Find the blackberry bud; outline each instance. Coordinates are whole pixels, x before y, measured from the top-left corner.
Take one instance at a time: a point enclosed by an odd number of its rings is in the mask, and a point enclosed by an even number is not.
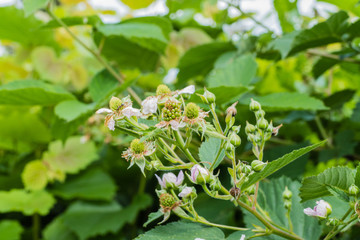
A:
[[[140,139],[136,139],[132,140],[132,141],[130,145],[130,147],[132,151],[133,152],[137,154],[143,153],[145,150],[145,144],[142,142],[140,142]]]
[[[110,101],[109,104],[110,109],[114,111],[118,110],[121,106],[122,104],[122,100],[118,98],[113,96]]]
[[[159,198],[160,204],[161,207],[166,208],[172,208],[176,202],[175,198],[170,194],[166,193],[162,193],[164,194],[161,194]]]
[[[185,109],[184,113],[186,117],[190,119],[194,119],[198,117],[199,115],[199,106],[198,106],[194,103],[188,103],[185,108]]]
[[[157,96],[171,93],[171,91],[168,86],[164,85],[165,84],[161,84],[157,87],[156,94]]]
[[[251,98],[250,107],[250,111],[256,112],[257,111],[261,109],[261,107],[260,103],[252,99]]]

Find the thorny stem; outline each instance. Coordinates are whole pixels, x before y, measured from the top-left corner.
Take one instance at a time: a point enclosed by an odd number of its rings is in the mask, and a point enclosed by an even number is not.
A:
[[[71,31],[67,25],[50,10],[51,2],[50,2],[47,8],[47,11],[51,17],[69,33],[72,38],[76,41],[89,52],[110,72],[121,84],[125,82],[124,81],[122,77],[112,68],[106,60],[104,60],[100,53],[100,51],[95,51],[89,47],[79,38]],[[141,100],[134,90],[129,87],[126,89],[139,105],[141,105]]]
[[[185,162],[183,162],[175,152],[163,139],[159,137],[158,139],[168,150],[173,156],[176,160],[182,164],[185,164]]]
[[[352,217],[348,222],[344,223],[344,224],[340,229],[339,227],[336,231],[332,232],[334,231],[330,231],[328,235],[323,239],[325,240],[329,240],[333,238],[337,234],[345,228],[354,221],[358,219],[358,216],[356,215]]]
[[[332,239],[330,238],[334,236],[338,233],[336,229],[340,226],[334,226],[334,227],[328,234],[325,238],[324,240],[327,239]],[[350,207],[348,210],[340,220],[340,222],[343,222],[346,218],[353,210],[354,209]]]
[[[210,109],[211,112],[214,120],[214,124],[216,128],[219,133],[223,134],[223,132],[218,118],[215,110],[215,104],[213,104],[215,103],[211,104]]]

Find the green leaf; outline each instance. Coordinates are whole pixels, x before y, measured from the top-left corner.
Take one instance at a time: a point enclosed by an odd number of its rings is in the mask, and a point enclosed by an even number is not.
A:
[[[154,2],[154,0],[144,0],[140,1],[126,0],[122,0],[123,3],[132,9],[139,9],[148,7],[150,4]]]
[[[18,81],[14,81],[4,85],[0,86],[0,104],[21,105],[38,105],[49,106],[54,105],[62,101],[74,99],[73,95],[68,92],[62,88],[58,86],[47,84],[38,80],[20,80]]]
[[[0,222],[0,227],[1,239],[4,240],[19,240],[21,239],[21,235],[23,231],[23,227],[19,224],[19,222],[12,220],[4,220]]]
[[[148,49],[149,48],[142,47],[136,43],[129,40],[123,37],[113,36],[106,38],[100,32],[94,33],[94,40],[98,47],[105,38],[102,50],[102,55],[104,55],[107,59],[111,60],[116,61],[120,68],[137,68],[143,71],[151,71],[155,69],[157,63],[160,55],[156,52]]]
[[[110,201],[114,196],[117,188],[113,180],[107,173],[102,170],[98,169],[93,169],[66,181],[65,183],[56,185],[50,190],[53,194],[65,199],[71,199],[76,198],[88,200],[101,200]]]
[[[257,96],[252,98],[260,103],[263,108],[268,111],[279,111],[300,110],[327,110],[328,108],[324,105],[322,101],[313,97],[311,97],[305,94],[294,92],[282,92],[280,93],[273,93],[268,95],[262,96]],[[248,98],[243,98],[238,101],[247,106],[250,102],[250,97],[246,97]]]
[[[324,58],[320,58],[315,64],[312,69],[312,72],[315,78],[317,78],[319,77],[329,69],[336,65],[337,64],[341,62],[341,60],[326,58],[322,57]]]
[[[89,91],[90,95],[93,100],[93,101],[97,102],[101,101],[109,96],[110,93],[114,91],[114,90],[119,84],[119,83],[108,71],[104,69],[96,74],[92,79],[89,86]]]
[[[290,153],[287,154],[282,157],[272,161],[268,163],[264,169],[260,172],[250,175],[249,180],[242,185],[243,189],[245,189],[250,186],[263,179],[292,162],[303,155],[311,151],[320,146],[326,142],[326,140],[323,141],[315,144],[299,149],[295,150]]]
[[[197,238],[200,238],[208,240],[221,240],[226,238],[223,233],[220,229],[213,227],[208,227],[200,224],[194,223],[186,223],[181,221],[179,222],[174,222],[163,226],[159,226],[143,234],[136,238],[136,240],[173,240],[174,238],[184,240],[193,240]],[[176,237],[173,235],[176,234]]]
[[[84,143],[81,142],[81,137],[77,136],[75,137],[71,137],[67,139],[64,146],[60,140],[55,141],[50,143],[49,146],[48,151],[43,154],[43,161],[50,166],[53,171],[59,170],[66,173],[76,173],[83,169],[87,166],[92,162],[98,158],[95,144],[91,140]]]
[[[36,11],[41,8],[45,8],[48,3],[51,0],[24,0],[23,5],[24,3],[24,9],[25,15],[26,17],[30,15]]]
[[[46,186],[48,182],[48,177],[47,175],[48,171],[47,167],[43,164],[43,162],[39,160],[35,160],[28,163],[26,165],[21,175],[25,188],[29,190],[43,190]]]
[[[154,24],[148,23],[126,22],[121,24],[109,25],[111,24],[103,25],[99,26],[98,29],[104,36],[108,37],[112,36],[123,37],[141,46],[150,50],[163,53],[165,49],[168,42],[168,40],[164,35],[162,29],[158,26]]]
[[[262,209],[267,212],[270,218],[277,224],[288,229],[289,225],[286,215],[287,210],[283,206],[283,201],[282,194],[286,186],[292,192],[292,196],[291,200],[292,204],[290,216],[293,226],[294,233],[304,239],[314,240],[319,238],[322,232],[322,228],[318,223],[318,219],[307,216],[303,212],[304,208],[308,206],[300,203],[300,197],[298,196],[300,183],[296,181],[292,181],[286,177],[282,177],[268,182],[261,182],[260,184],[258,196],[258,202]],[[245,212],[245,216],[244,221],[247,227],[251,227],[253,224],[265,227],[262,223],[255,218],[252,214]],[[275,235],[271,235],[260,239],[270,239],[274,240],[283,239]]]
[[[95,108],[95,104],[87,104],[80,102],[76,100],[70,100],[68,101],[64,101],[56,105],[55,109],[54,110],[55,114],[60,118],[65,120],[69,122],[74,120],[82,116],[87,115],[90,113],[93,113]]]
[[[348,21],[347,23],[349,17],[347,13],[343,11],[341,11],[331,16],[326,22],[319,23],[310,29],[304,30],[297,35],[294,40],[292,44],[292,49],[291,47],[290,55],[294,54],[305,49],[317,47],[325,45],[336,42],[342,42],[341,36],[346,30],[348,26]]]
[[[148,215],[148,219],[143,225],[143,227],[147,227],[147,225],[156,220],[165,214],[160,210],[156,211],[158,212],[153,212]]]
[[[355,180],[355,185],[360,188],[360,164],[359,164],[356,169]]]
[[[201,161],[202,162],[209,168],[211,164],[215,161],[215,158],[220,150],[221,140],[217,138],[207,138],[206,141],[201,144],[199,151],[199,157]],[[221,150],[221,152],[217,162],[214,165],[214,169],[219,165],[225,156],[225,154],[224,150]]]
[[[135,198],[133,203],[125,208],[122,208],[118,203],[114,202],[103,204],[88,203],[82,202],[77,202],[71,205],[62,216],[65,225],[75,233],[79,238],[81,240],[87,239],[91,237],[108,233],[115,233],[121,229],[126,223],[132,223],[136,218],[139,211],[151,205],[151,197],[147,195],[140,195]]]
[[[286,58],[289,54],[290,50],[291,52],[293,42],[295,38],[300,32],[298,31],[294,31],[292,32],[284,35],[284,36],[277,38],[269,44],[269,48],[272,49],[278,50],[280,53],[282,58]]]
[[[324,99],[324,104],[330,108],[333,109],[339,109],[347,102],[351,100],[356,92],[355,90],[346,89],[341,91],[336,92]]]
[[[249,55],[243,55],[234,59],[222,68],[216,68],[211,71],[208,76],[206,81],[207,81],[209,87],[229,86],[233,87],[248,86],[252,79],[255,77],[257,66],[254,56],[247,54]]]
[[[81,16],[69,17],[61,18],[61,21],[65,23],[68,26],[87,25],[96,26],[103,23],[102,22],[98,15],[93,15],[89,16]],[[61,25],[55,20],[50,20],[50,21],[43,25],[42,27],[45,28],[54,28],[61,27]]]
[[[64,220],[61,214],[60,216],[54,219],[51,223],[47,225],[43,232],[43,234],[44,240],[78,240],[74,232],[73,232],[64,224]]]
[[[336,187],[326,184],[325,184],[329,192],[334,196],[343,201],[348,202],[349,202],[350,199],[346,192]]]
[[[22,9],[18,9],[14,7],[0,7],[0,15],[2,19],[6,19],[6,21],[0,21],[0,39],[4,39],[12,41],[18,42],[27,46],[46,45],[56,46],[56,44],[53,36],[53,32],[48,30],[40,29],[40,27],[43,23],[35,18],[34,16],[24,17],[24,13]],[[41,1],[37,0],[35,1]]]
[[[235,50],[235,46],[231,43],[217,42],[206,44],[194,47],[190,49],[183,55],[179,61],[179,65],[178,66],[179,70],[178,79],[180,81],[184,81],[190,78],[195,77],[200,75],[204,76],[210,72],[217,58],[221,55],[226,52]]]
[[[249,87],[235,87],[225,86],[222,86],[213,88],[206,88],[216,96],[216,104],[220,105],[228,103],[232,103],[237,100],[238,100],[241,95],[246,92],[253,88]],[[190,102],[203,103],[201,99],[197,94],[203,95],[204,91],[204,89],[198,89],[197,91],[196,89],[196,94],[193,94],[189,100]]]
[[[318,1],[325,2],[326,2],[334,5],[338,7],[343,10],[347,11],[351,11],[352,12],[358,16],[360,16],[360,6],[358,3],[360,2],[357,0],[349,0],[345,1],[331,0],[320,0]]]
[[[52,195],[44,191],[28,192],[24,190],[14,189],[10,191],[0,191],[0,212],[4,213],[16,211],[17,212],[22,212],[23,214],[28,216],[37,213],[41,215],[47,215],[52,207],[55,203],[55,200]]]
[[[318,198],[320,197],[332,195],[327,186],[329,186],[333,188],[337,188],[346,192],[347,192],[349,187],[353,184],[355,180],[353,171],[349,168],[345,167],[334,167],[329,169],[328,169],[321,173],[315,176],[308,177],[303,179],[301,188],[300,189],[300,197],[302,198],[302,202],[312,199]]]
[[[297,5],[297,0],[293,1],[285,0],[274,0],[274,6],[276,10],[280,23],[283,33],[295,31],[294,30],[294,26],[293,25],[298,22],[296,22],[298,16]]]

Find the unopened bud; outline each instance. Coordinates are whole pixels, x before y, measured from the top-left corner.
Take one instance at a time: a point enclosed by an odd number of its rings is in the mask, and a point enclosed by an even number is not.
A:
[[[110,100],[109,105],[110,109],[114,111],[116,111],[120,108],[122,104],[122,100],[118,98],[113,96]]]
[[[257,125],[260,129],[265,130],[268,126],[268,121],[266,119],[262,118],[258,120]]]
[[[205,101],[206,104],[210,104],[215,103],[216,97],[213,93],[209,91],[205,88],[204,89],[204,94],[202,96],[204,97]]]
[[[254,142],[255,138],[255,135],[253,134],[248,134],[247,138],[249,142]]]
[[[349,187],[349,191],[348,189],[350,195],[355,196],[357,196],[359,192],[359,188],[355,185],[353,184]]]
[[[188,103],[185,108],[184,113],[186,117],[190,119],[194,119],[198,117],[199,116],[199,112],[200,110],[199,106],[194,103]]]
[[[255,160],[253,161],[252,161],[251,165],[252,169],[256,172],[258,172],[262,171],[267,164],[268,163],[261,162],[263,161]]]
[[[136,139],[132,140],[132,141],[130,145],[130,148],[133,153],[138,154],[143,153],[145,150],[145,146],[144,142],[141,142],[140,139]]]
[[[247,135],[252,134],[256,131],[256,127],[248,122],[246,122],[246,124],[245,131]]]
[[[232,144],[236,147],[238,147],[241,143],[241,139],[236,133],[232,131],[229,135],[229,139],[231,144]]]
[[[264,118],[265,114],[265,111],[264,111],[260,109],[259,111],[255,112],[256,119],[259,119]]]
[[[241,128],[240,124],[239,126],[234,126],[231,128],[234,132],[239,133]]]
[[[217,177],[213,176],[212,178],[211,176],[210,182],[210,186],[211,190],[216,191],[220,191],[222,187],[221,183]]]
[[[291,200],[286,199],[284,202],[284,205],[285,209],[290,210],[292,205],[292,204]]]
[[[280,128],[284,125],[282,124],[281,124],[278,126],[273,128],[272,132],[272,136],[277,136]]]
[[[226,113],[228,115],[230,115],[234,117],[237,113],[236,106],[238,102],[237,100],[236,102],[231,105],[231,106],[227,108]]]
[[[338,226],[340,222],[337,218],[331,217],[333,218],[329,218],[327,222],[327,225],[334,226]]]
[[[254,195],[256,190],[256,187],[254,183],[253,185],[252,185],[244,190],[244,192],[248,194],[249,195]]]
[[[252,99],[251,98],[250,107],[250,111],[256,112],[257,111],[261,109],[261,107],[260,103]]]
[[[232,152],[234,149],[234,145],[230,142],[228,141],[225,146],[225,150],[228,152]]]
[[[290,200],[292,197],[292,193],[288,188],[287,186],[286,186],[284,191],[282,195],[283,198],[286,199]]]

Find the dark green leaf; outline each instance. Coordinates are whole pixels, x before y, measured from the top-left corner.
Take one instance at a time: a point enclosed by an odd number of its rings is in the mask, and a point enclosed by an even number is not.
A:
[[[200,224],[194,223],[177,222],[173,222],[163,226],[159,226],[143,234],[136,238],[136,240],[172,240],[176,239],[187,240],[193,240],[197,238],[200,238],[208,240],[221,240],[225,239],[223,232],[220,229],[212,227],[208,227]]]
[[[0,227],[1,239],[4,240],[19,240],[21,239],[21,235],[23,231],[23,227],[19,224],[19,222],[12,220],[4,220],[0,222]]]
[[[355,90],[345,89],[346,90],[339,91],[335,93],[324,99],[324,104],[330,108],[333,109],[337,109],[341,108],[344,104],[352,99],[356,91]]]
[[[104,69],[96,74],[92,79],[89,86],[89,91],[90,95],[93,100],[93,101],[97,102],[101,101],[109,96],[110,93],[114,91],[114,90],[119,84],[119,83],[108,71]]]
[[[64,226],[64,221],[62,215],[60,215],[60,216],[54,219],[51,223],[47,225],[43,232],[43,234],[44,240],[78,240],[74,232],[72,232],[65,224]]]
[[[268,95],[262,96],[252,97],[260,103],[263,108],[267,111],[276,111],[283,110],[281,111],[292,110],[324,110],[328,109],[323,103],[322,101],[313,97],[308,96],[308,95],[296,92],[283,92],[279,93],[273,93]],[[250,102],[250,97],[246,97],[248,98],[243,98],[238,101],[247,106]]]
[[[243,187],[244,189],[261,180],[265,178],[295,160],[305,154],[311,151],[325,143],[327,141],[323,141],[316,144],[311,145],[297,150],[292,151],[292,152],[287,154],[282,157],[268,163],[267,165],[261,172],[255,173],[250,176],[248,181],[244,183]]]
[[[359,164],[356,169],[355,180],[355,185],[359,187],[360,189],[360,164]]]
[[[65,100],[70,100],[74,99],[73,95],[72,95],[61,87],[45,83],[38,80],[21,80],[17,81],[14,81],[4,85],[0,86],[0,104],[21,105],[39,105],[50,106]]]
[[[332,193],[328,190],[327,186],[335,187],[346,192],[347,192],[350,185],[354,183],[355,180],[353,171],[349,168],[345,167],[335,167],[328,169],[321,173],[315,176],[308,177],[303,179],[301,188],[300,189],[300,197],[302,198],[302,202],[312,199],[330,195]]]
[[[274,6],[276,10],[280,23],[283,33],[295,31],[294,30],[294,26],[293,25],[297,23],[296,20],[297,15],[298,17],[297,4],[297,0],[293,1],[285,0],[274,0]]]
[[[105,172],[99,169],[95,169],[86,172],[71,179],[62,184],[57,184],[51,191],[52,193],[65,199],[70,199],[77,198],[82,199],[97,200],[101,200],[110,201],[114,196],[117,188],[112,178]]]
[[[346,192],[341,189],[338,188],[328,184],[325,184],[325,187],[326,185],[328,191],[334,196],[341,200],[346,201],[344,202],[349,202],[350,199]]]
[[[201,144],[199,151],[199,157],[202,163],[203,162],[208,168],[214,162],[217,155],[220,150],[221,140],[217,138],[207,138],[206,141]],[[219,165],[225,156],[225,152],[222,150],[219,157],[217,162],[214,165],[214,169]]]
[[[161,211],[161,210],[156,211],[158,212],[153,212],[149,214],[148,219],[143,225],[143,227],[147,227],[147,225],[156,220],[165,214],[162,212]]]
[[[178,68],[180,69],[178,76],[179,81],[184,81],[190,78],[195,77],[200,75],[204,76],[211,71],[214,63],[219,56],[226,52],[235,50],[234,45],[230,43],[218,42],[211,43],[202,45],[194,47],[188,50],[182,57],[179,62]]]

